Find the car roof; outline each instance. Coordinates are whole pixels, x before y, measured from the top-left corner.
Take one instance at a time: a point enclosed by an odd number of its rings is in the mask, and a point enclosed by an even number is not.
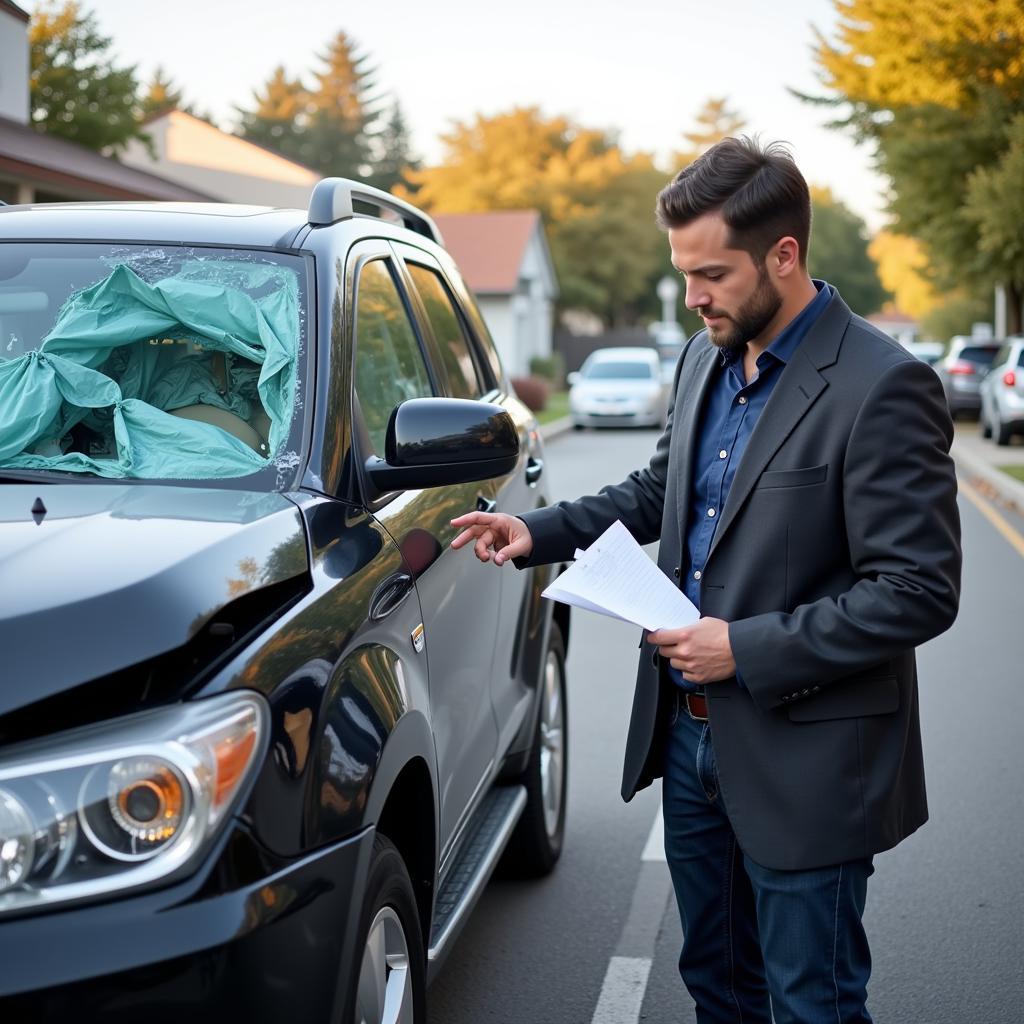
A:
[[[595,350],[587,357],[591,360],[603,360],[607,359],[645,361],[658,358],[658,352],[653,347],[609,347]]]
[[[111,202],[107,203],[63,203],[0,207],[0,240],[151,241],[269,247],[288,247],[308,221],[305,210],[209,203],[145,203]]]

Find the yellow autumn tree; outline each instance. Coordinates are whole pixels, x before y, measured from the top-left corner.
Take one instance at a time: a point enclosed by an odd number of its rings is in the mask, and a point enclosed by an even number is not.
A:
[[[868,247],[868,252],[876,264],[883,287],[892,294],[895,307],[917,320],[929,314],[940,303],[940,297],[926,275],[928,263],[927,256],[922,246],[916,239],[890,231],[884,230],[877,233]]]
[[[545,117],[537,107],[527,107],[456,123],[442,136],[443,158],[438,165],[408,172],[411,189],[396,188],[396,193],[431,211],[453,213],[508,209],[537,209],[545,223],[560,284],[562,307],[589,309],[610,323],[634,320],[667,262],[667,243],[654,224],[653,210],[656,194],[665,183],[665,175],[656,168],[649,153],[626,154],[608,132],[582,126],[563,116]]]

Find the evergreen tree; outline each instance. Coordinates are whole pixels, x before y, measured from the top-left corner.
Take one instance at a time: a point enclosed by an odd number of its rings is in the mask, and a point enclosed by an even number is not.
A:
[[[254,109],[237,108],[240,115],[239,133],[243,138],[278,152],[294,161],[305,162],[305,135],[308,126],[309,96],[301,81],[288,76],[283,66],[277,66],[261,90],[253,90]]]
[[[420,166],[420,162],[412,156],[409,129],[399,103],[395,100],[382,129],[372,137],[373,172],[369,183],[386,191],[390,191],[400,183],[408,185],[409,181],[404,173],[408,170],[417,170]]]
[[[372,134],[380,113],[377,100],[369,95],[373,85],[373,71],[368,65],[368,56],[359,53],[356,44],[341,30],[330,43],[326,52],[319,57],[323,66],[315,75],[315,86],[310,92],[310,113],[302,151],[307,155],[303,162],[327,175],[365,179],[372,175]]]
[[[693,131],[682,133],[688,145],[673,155],[677,171],[691,163],[715,144],[725,138],[737,135],[746,127],[746,120],[737,111],[729,109],[727,97],[713,97],[706,100],[696,116],[696,125]]]
[[[31,121],[38,130],[64,137],[94,150],[121,149],[133,138],[149,141],[139,122],[141,108],[134,66],[117,66],[110,54],[111,39],[100,35],[94,14],[83,12],[79,3],[50,0],[41,4],[33,15],[29,26]]]
[[[141,102],[141,112],[144,119],[173,109],[187,109],[184,103],[182,93],[162,67],[158,66],[155,70],[152,78],[147,86]]]

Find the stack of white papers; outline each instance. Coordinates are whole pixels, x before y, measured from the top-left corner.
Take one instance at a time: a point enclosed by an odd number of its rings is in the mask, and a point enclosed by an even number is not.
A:
[[[700,617],[698,609],[646,554],[621,522],[617,520],[585,551],[577,550],[575,562],[544,590],[544,597],[642,626],[646,629],[677,628],[695,623]]]

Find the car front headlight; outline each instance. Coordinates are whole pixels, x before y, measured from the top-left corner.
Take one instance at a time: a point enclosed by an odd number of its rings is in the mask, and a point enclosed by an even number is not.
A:
[[[269,713],[265,700],[252,692],[235,691],[207,699],[146,712],[21,745],[0,754],[0,913],[37,908],[139,887],[186,873],[197,866],[257,768],[267,741]]]

